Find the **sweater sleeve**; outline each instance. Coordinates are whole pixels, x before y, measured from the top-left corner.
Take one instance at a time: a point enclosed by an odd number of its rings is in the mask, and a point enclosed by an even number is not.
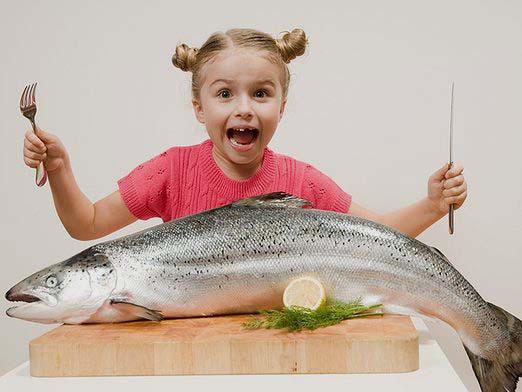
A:
[[[170,220],[171,211],[170,202],[171,155],[175,149],[170,149],[139,165],[124,177],[118,180],[118,187],[123,200],[131,213],[138,219],[145,220],[155,217],[159,217],[166,221]]]
[[[343,213],[347,213],[351,204],[352,196],[343,190],[329,177],[311,165],[307,164],[304,171],[304,176],[302,186],[302,194],[304,198],[312,202],[312,208],[334,211]]]

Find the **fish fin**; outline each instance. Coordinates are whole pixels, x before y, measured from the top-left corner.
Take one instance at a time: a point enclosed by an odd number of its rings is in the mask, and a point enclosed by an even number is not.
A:
[[[418,317],[424,320],[432,321],[439,320],[435,318],[426,314],[421,313],[410,307],[402,306],[388,303],[384,303],[382,308],[385,313],[410,316]]]
[[[491,392],[500,390],[514,392],[519,378],[522,377],[522,321],[503,309],[493,304],[489,303],[488,304],[498,319],[506,328],[509,342],[506,345],[506,350],[500,350],[495,360],[486,359],[472,352],[469,348],[464,345],[465,350],[469,358],[478,381],[483,392]]]
[[[450,264],[452,263],[448,260],[448,259],[440,250],[435,247],[431,246],[430,248],[434,251],[446,261]]]
[[[247,198],[239,199],[231,204],[235,206],[260,207],[286,207],[301,208],[306,206],[310,206],[313,204],[310,201],[303,199],[297,197],[291,194],[283,192],[274,192]]]
[[[125,301],[114,299],[110,301],[111,306],[113,306],[122,312],[127,314],[131,314],[137,317],[147,319],[153,321],[159,321],[164,318],[160,311],[151,309]]]

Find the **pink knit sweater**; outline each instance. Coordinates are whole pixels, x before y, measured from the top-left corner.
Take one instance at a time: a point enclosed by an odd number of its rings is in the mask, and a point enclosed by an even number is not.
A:
[[[249,179],[241,181],[229,179],[215,163],[212,154],[213,142],[209,139],[199,144],[191,146],[173,147],[138,166],[127,175],[118,181],[119,189],[124,202],[132,214],[139,219],[145,220],[154,217],[159,217],[165,222],[187,215],[218,207],[242,198],[278,191],[283,191],[308,200],[312,203],[313,208],[347,213],[351,202],[351,196],[342,190],[333,180],[310,165],[284,155],[278,154],[266,147],[261,168]]]

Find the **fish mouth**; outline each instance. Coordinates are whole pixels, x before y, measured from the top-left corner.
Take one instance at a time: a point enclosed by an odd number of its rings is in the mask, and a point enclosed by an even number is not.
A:
[[[17,318],[33,321],[34,320],[38,320],[38,315],[44,311],[49,311],[50,308],[57,304],[57,300],[50,295],[45,295],[43,292],[42,295],[31,292],[16,292],[13,290],[9,290],[5,296],[8,301],[13,302],[13,306],[8,308],[5,312],[7,316]]]
[[[11,302],[18,302],[31,303],[35,302],[42,301],[39,297],[36,296],[31,294],[21,293],[14,294],[9,292],[6,293],[6,299]]]
[[[31,306],[31,304],[41,303],[48,306],[54,306],[58,303],[55,297],[49,294],[43,293],[36,293],[32,291],[19,291],[12,287],[5,295],[5,297],[8,301],[17,303],[11,309],[17,308],[25,306]]]

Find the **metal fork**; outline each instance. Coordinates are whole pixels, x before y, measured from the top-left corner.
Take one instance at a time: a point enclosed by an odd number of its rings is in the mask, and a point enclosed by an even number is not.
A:
[[[26,85],[21,96],[20,101],[20,109],[24,117],[26,117],[31,123],[34,132],[36,135],[37,128],[34,120],[37,110],[35,95],[36,83],[30,85]],[[42,161],[41,161],[36,169],[36,173],[35,180],[37,186],[41,187],[46,183],[47,177],[47,173]]]

